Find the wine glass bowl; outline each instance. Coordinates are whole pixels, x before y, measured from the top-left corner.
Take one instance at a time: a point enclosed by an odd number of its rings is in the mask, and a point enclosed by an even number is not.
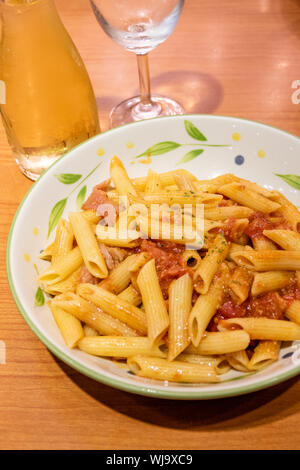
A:
[[[114,2],[113,7],[111,1],[103,0],[91,0],[91,4],[96,17],[103,30],[117,43],[127,50],[139,54],[147,54],[167,39],[174,29],[178,21],[183,6],[184,0],[171,0],[164,1],[151,0],[147,1],[133,0]]]
[[[136,54],[139,75],[140,95],[126,100],[114,107],[110,114],[110,119],[112,127],[135,121],[166,115],[183,114],[183,109],[180,104],[170,98],[158,95],[151,95],[150,84],[148,58],[147,54],[167,39],[173,31],[179,19],[185,0],[120,0],[116,3],[109,0],[90,0],[91,6],[98,21],[105,33],[125,49]]]

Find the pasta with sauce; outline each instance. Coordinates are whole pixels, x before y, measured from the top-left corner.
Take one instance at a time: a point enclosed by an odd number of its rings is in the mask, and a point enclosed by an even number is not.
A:
[[[219,176],[210,180],[199,180],[187,170],[177,170],[159,174],[150,170],[147,177],[130,179],[122,163],[117,157],[113,157],[110,166],[111,178],[96,186],[79,211],[69,215],[69,220],[60,220],[54,242],[45,249],[40,257],[50,264],[38,277],[39,286],[52,295],[49,305],[56,323],[67,346],[98,356],[107,357],[139,376],[152,379],[191,383],[212,383],[220,381],[220,375],[231,369],[246,372],[267,367],[277,360],[282,341],[300,340],[300,243],[299,224],[293,222],[290,213],[299,214],[298,209],[277,192],[267,190],[254,183],[229,174]],[[155,212],[142,212],[135,208],[161,203]],[[202,240],[187,238],[185,228],[197,235],[202,232]],[[198,204],[202,205],[204,218],[200,226],[197,217]],[[178,216],[186,205],[189,209],[180,227]],[[118,196],[129,197],[124,205],[118,205]],[[177,206],[175,211],[167,205],[173,202]],[[120,228],[126,229],[126,234],[121,235]],[[284,207],[289,207],[286,219]]]

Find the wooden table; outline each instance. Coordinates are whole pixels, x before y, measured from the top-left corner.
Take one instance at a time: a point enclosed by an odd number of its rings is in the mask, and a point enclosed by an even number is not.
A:
[[[5,245],[11,221],[19,203],[32,183],[19,172],[13,160],[2,127],[0,131],[1,242],[0,337],[6,344],[6,365],[0,365],[0,449],[248,449],[299,449],[300,405],[299,401],[300,383],[296,378],[266,390],[235,398],[201,402],[183,402],[167,401],[136,396],[104,386],[76,372],[54,357],[30,330],[17,309],[8,286],[5,269]],[[168,40],[150,55],[153,90],[181,100],[187,112],[224,114],[258,120],[278,127],[300,136],[300,106],[292,103],[292,82],[299,78],[300,20],[300,4],[298,0],[187,0],[182,16],[176,30]],[[85,62],[97,96],[102,129],[108,128],[108,113],[113,105],[137,92],[137,78],[135,57],[112,42],[98,26],[87,0],[57,0],[58,9]]]

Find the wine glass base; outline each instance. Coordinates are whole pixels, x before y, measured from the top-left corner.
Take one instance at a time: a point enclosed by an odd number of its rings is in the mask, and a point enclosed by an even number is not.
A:
[[[110,124],[112,128],[136,121],[158,117],[184,114],[184,110],[179,103],[167,97],[158,95],[152,95],[151,98],[152,103],[148,105],[141,104],[140,96],[136,96],[128,99],[115,106],[110,113]]]

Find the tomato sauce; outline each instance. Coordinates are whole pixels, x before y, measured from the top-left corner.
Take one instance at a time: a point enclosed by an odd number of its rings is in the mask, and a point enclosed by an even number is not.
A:
[[[182,254],[184,250],[184,246],[179,245],[173,242],[161,241],[143,240],[138,250],[140,252],[148,252],[155,260],[155,264],[158,277],[164,298],[168,299],[168,289],[172,281],[187,273],[188,273],[192,276],[193,272],[191,268],[185,266],[184,263]]]
[[[224,235],[227,240],[228,241],[232,241],[232,240],[234,237],[234,232],[236,224],[236,220],[234,217],[230,217],[225,223],[222,228]]]
[[[264,317],[272,319],[282,320],[284,317],[284,312],[286,308],[286,303],[284,299],[280,296],[278,292],[269,292],[260,295],[255,298],[250,298],[246,303],[246,316],[251,317]]]
[[[279,292],[283,299],[286,303],[288,307],[292,302],[296,300],[300,300],[300,286],[298,286],[296,281],[279,291]]]
[[[94,285],[99,283],[99,279],[95,277],[90,273],[86,267],[86,266],[81,267],[79,283],[87,283],[94,284]]]
[[[225,319],[237,317],[241,317],[245,316],[245,309],[239,305],[235,304],[232,300],[227,300],[217,311],[217,313],[220,319]]]
[[[268,221],[268,216],[262,212],[256,211],[249,217],[249,224],[245,230],[245,232],[252,240],[256,238],[265,238],[263,234],[263,230],[282,229],[290,229],[290,227],[286,220],[282,216],[280,221],[274,222]]]
[[[245,315],[245,308],[236,304],[231,300],[227,300],[217,309],[216,313],[213,318],[210,322],[208,326],[208,331],[218,331],[217,327],[220,320],[225,320],[231,318],[244,317]]]
[[[98,207],[102,205],[110,205],[112,206],[112,210],[116,212],[117,215],[118,213],[119,208],[118,204],[108,197],[105,191],[103,191],[103,183],[99,184],[94,187],[92,192],[85,203],[83,204],[82,209],[87,210],[92,210],[97,211]]]
[[[233,300],[228,300],[228,295],[225,301],[217,310],[215,315],[211,321],[208,328],[209,331],[218,331],[217,326],[219,321],[232,318],[245,317],[266,317],[264,318],[283,320],[284,318],[284,312],[291,301],[300,298],[300,289],[296,287],[285,288],[284,294],[280,296],[279,292],[268,292],[255,297],[250,296],[247,300],[240,305],[235,304]]]
[[[233,217],[229,217],[220,228],[217,228],[210,230],[210,233],[217,235],[218,234],[223,234],[225,237],[227,241],[232,241],[235,239],[236,219]]]

